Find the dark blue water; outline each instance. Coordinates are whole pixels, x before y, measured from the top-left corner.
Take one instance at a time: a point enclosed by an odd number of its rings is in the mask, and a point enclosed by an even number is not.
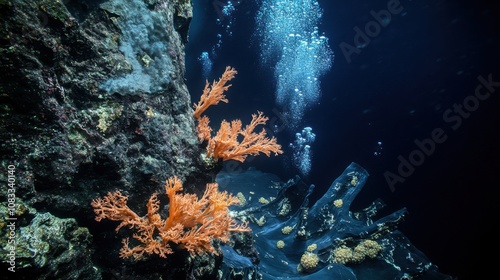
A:
[[[500,137],[496,131],[500,123],[500,87],[496,81],[500,82],[499,21],[500,4],[491,4],[487,1],[422,1],[399,1],[400,13],[392,15],[369,40],[358,44],[357,52],[347,56],[342,51],[342,43],[355,45],[356,27],[362,30],[376,19],[369,13],[388,9],[388,1],[318,1],[324,12],[320,29],[329,39],[336,56],[331,70],[321,78],[322,95],[319,102],[305,113],[303,125],[312,127],[317,136],[312,146],[313,155],[311,172],[306,179],[308,183],[316,184],[317,198],[350,162],[356,162],[368,170],[370,179],[353,206],[363,208],[377,198],[385,200],[387,213],[407,206],[410,215],[400,228],[406,236],[436,264],[442,272],[463,279],[475,279],[477,271],[494,272],[483,252],[496,248],[493,227],[498,222],[499,204],[495,195],[498,182],[497,176],[500,165]],[[217,79],[227,65],[235,67],[239,73],[227,95],[230,102],[210,109],[207,113],[215,125],[225,119],[240,118],[246,124],[250,119],[250,114],[260,110],[274,120],[280,110],[274,100],[275,81],[272,68],[260,64],[258,42],[252,39],[255,26],[254,18],[258,5],[251,1],[241,1],[232,15],[231,37],[225,35],[221,26],[216,23],[218,1],[195,1],[195,17],[192,23],[186,59],[188,85],[193,101],[197,101],[205,83],[198,57],[202,51],[210,51],[217,41],[216,34],[223,33],[223,43],[217,53],[209,80]],[[254,166],[263,171],[275,173],[285,180],[296,174],[286,148],[293,139],[294,132],[286,130],[273,134],[285,148],[285,154],[279,157],[258,157],[241,167]],[[414,160],[413,168],[401,173],[398,168],[402,161]],[[387,179],[388,174],[398,175],[401,180],[391,184]],[[419,147],[414,141],[428,144]]]

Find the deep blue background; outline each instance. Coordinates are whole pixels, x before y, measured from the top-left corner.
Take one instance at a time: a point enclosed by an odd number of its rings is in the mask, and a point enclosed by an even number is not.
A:
[[[343,42],[353,45],[356,26],[362,29],[373,19],[369,12],[386,9],[388,1],[375,0],[318,1],[325,12],[320,29],[328,37],[335,56],[333,67],[322,79],[322,96],[319,103],[306,112],[303,125],[312,127],[317,136],[312,148],[314,153],[312,171],[305,181],[316,185],[316,198],[320,195],[351,161],[365,167],[371,175],[367,184],[355,202],[354,208],[364,207],[379,197],[387,204],[383,214],[407,207],[410,213],[399,229],[445,273],[460,279],[477,279],[476,273],[483,271],[491,275],[495,272],[493,260],[485,255],[498,249],[494,224],[499,222],[498,175],[500,168],[500,136],[496,133],[500,123],[500,87],[486,100],[455,130],[443,118],[443,113],[455,104],[462,104],[465,98],[473,94],[478,82],[477,77],[493,74],[493,80],[500,81],[499,26],[500,4],[488,4],[493,1],[416,1],[402,0],[403,13],[392,16],[390,23],[348,63],[339,46]],[[229,38],[216,22],[218,14],[214,4],[222,1],[194,0],[195,12],[186,51],[187,81],[193,102],[198,100],[205,82],[197,57],[203,51],[210,51],[217,41],[216,34],[223,33],[223,43],[217,54],[209,80],[218,79],[226,65],[234,66],[239,73],[227,95],[231,103],[219,105],[207,112],[214,125],[222,119],[240,118],[245,124],[250,120],[250,114],[260,110],[273,120],[281,109],[274,104],[274,88],[273,69],[260,65],[258,43],[252,39],[255,23],[253,19],[257,8],[255,1],[243,0],[237,7],[231,29],[234,34]],[[392,192],[383,176],[386,171],[397,173],[399,154],[405,158],[417,148],[413,140],[429,138],[435,128],[443,129],[448,137],[404,182],[395,185],[396,190]],[[274,158],[258,157],[239,167],[255,166],[263,171],[275,173],[286,180],[297,172],[290,164],[290,158],[286,155]],[[274,134],[285,148],[293,139],[293,131],[285,131]],[[374,156],[378,141],[382,142],[382,155]]]

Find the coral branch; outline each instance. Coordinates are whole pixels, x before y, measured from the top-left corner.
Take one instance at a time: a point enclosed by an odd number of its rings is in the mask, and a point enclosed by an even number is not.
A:
[[[117,232],[122,226],[128,225],[132,228],[136,224],[140,223],[141,218],[127,206],[128,197],[123,195],[118,191],[109,194],[103,198],[99,198],[92,201],[91,205],[94,209],[94,213],[96,214],[95,220],[100,221],[105,218],[115,221],[122,221],[116,229]]]
[[[201,114],[205,112],[209,107],[213,105],[217,105],[220,101],[227,103],[228,101],[225,97],[224,92],[228,90],[231,85],[227,85],[225,84],[234,78],[237,72],[234,68],[227,66],[220,80],[216,82],[214,81],[211,87],[207,81],[203,92],[199,102],[196,104],[194,104],[194,111],[193,116],[197,119],[201,118]]]
[[[197,129],[198,131],[198,138],[203,141],[206,141],[210,140],[212,129],[209,125],[209,118],[206,116],[202,116],[198,121]]]
[[[242,162],[250,155],[256,155],[263,153],[269,157],[273,152],[275,155],[282,154],[281,145],[278,144],[276,138],[268,138],[264,129],[259,133],[254,132],[258,125],[265,125],[268,119],[260,112],[253,114],[251,123],[243,129],[241,121],[237,119],[230,123],[224,120],[216,134],[213,138],[211,137],[212,129],[209,125],[209,117],[200,115],[210,106],[218,104],[221,101],[228,102],[223,93],[228,89],[230,85],[226,86],[224,85],[234,77],[237,71],[228,66],[218,82],[214,82],[211,88],[207,82],[199,103],[195,105],[195,109],[194,116],[197,120],[198,138],[202,141],[208,142],[206,149],[207,158],[214,161],[223,160],[234,160]]]
[[[140,217],[127,206],[127,196],[122,195],[119,191],[108,193],[105,197],[93,200],[91,204],[96,215],[96,220],[108,219],[121,222],[116,229],[117,231],[124,226],[128,226],[136,231],[133,235],[136,245],[131,247],[129,238],[125,238],[122,242],[123,246],[120,252],[120,257],[125,258],[132,257],[137,260],[142,259],[147,255],[155,254],[164,257],[173,253],[172,244],[177,244],[178,248],[182,248],[194,254],[209,252],[218,254],[212,244],[212,239],[218,239],[224,242],[229,241],[229,233],[251,231],[246,225],[240,225],[230,217],[228,207],[235,204],[239,203],[239,200],[226,192],[219,192],[217,184],[208,184],[204,195],[199,200],[195,194],[178,194],[182,189],[182,182],[176,177],[167,179],[165,190],[169,200],[169,215],[164,221],[158,213],[160,206],[156,193],[152,195],[147,204],[147,213],[146,217]]]
[[[258,112],[258,114],[253,114],[251,123],[241,130],[242,125],[240,120],[236,120],[229,123],[224,121],[221,126],[215,137],[209,140],[207,148],[207,154],[217,160],[221,158],[224,160],[236,160],[242,162],[245,160],[248,155],[258,155],[259,153],[263,153],[269,157],[273,152],[275,155],[282,154],[281,145],[277,144],[276,137],[268,138],[265,130],[264,129],[259,133],[254,132],[258,125],[263,125],[267,122],[268,118],[264,116],[262,112]],[[238,136],[242,136],[241,143],[238,139]]]

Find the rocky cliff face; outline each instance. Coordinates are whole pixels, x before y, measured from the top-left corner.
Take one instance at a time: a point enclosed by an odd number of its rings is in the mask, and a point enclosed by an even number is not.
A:
[[[166,178],[176,175],[184,181],[187,188],[195,189],[210,180],[209,173],[203,172],[199,156],[201,152],[196,136],[190,97],[185,83],[184,46],[193,9],[189,0],[168,1],[160,0],[95,1],[72,0],[1,0],[0,5],[1,28],[0,51],[1,75],[0,92],[1,182],[7,182],[10,170],[16,183],[10,188],[18,208],[13,217],[18,217],[16,228],[30,226],[39,211],[52,213],[51,219],[69,218],[77,220],[79,225],[92,227],[91,199],[117,189],[130,194],[130,202],[143,206],[145,201],[153,192],[161,190]],[[87,261],[72,259],[67,261],[85,263],[89,278],[98,279],[95,270],[91,268],[90,254],[83,254]],[[24,257],[24,266],[32,269],[52,265]],[[2,183],[2,209],[9,213],[8,198],[9,187]],[[81,242],[71,248],[77,252],[92,250],[90,242]],[[45,269],[48,278],[58,268]],[[58,258],[53,253],[50,258]],[[85,239],[91,236],[86,232]]]

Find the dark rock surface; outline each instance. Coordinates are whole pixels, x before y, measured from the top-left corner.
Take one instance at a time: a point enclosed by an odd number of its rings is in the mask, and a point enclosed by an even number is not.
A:
[[[90,228],[91,234],[99,233],[95,240],[97,244],[114,233],[112,224],[96,225],[90,205],[91,200],[117,189],[129,195],[130,204],[143,212],[144,203],[152,193],[163,190],[165,180],[174,175],[183,180],[185,191],[200,192],[215,176],[215,170],[205,170],[200,158],[202,151],[196,136],[191,101],[185,82],[184,47],[192,14],[190,1],[133,0],[129,1],[37,0],[1,0],[0,5],[0,61],[2,72],[0,79],[0,143],[1,182],[7,182],[10,169],[16,182],[11,187],[17,204],[23,204],[58,221]],[[119,261],[117,252],[104,252],[120,245],[118,235],[115,243],[96,248],[97,265],[77,259],[66,258],[67,264],[85,266],[88,276],[76,275],[71,272],[57,272],[52,279],[99,279],[94,276],[108,269],[104,275],[114,275],[107,266],[115,265]],[[23,215],[24,223],[16,222],[16,234],[33,224],[41,215]],[[0,201],[3,209],[8,212],[8,186],[2,183]],[[91,242],[81,243],[80,251],[93,251]],[[29,245],[18,238],[18,247]],[[206,264],[213,267],[215,260],[205,260]],[[25,261],[36,267],[35,258]],[[7,232],[5,218],[0,229]],[[117,274],[121,273],[121,267],[112,267]],[[60,232],[62,239],[71,235]]]

